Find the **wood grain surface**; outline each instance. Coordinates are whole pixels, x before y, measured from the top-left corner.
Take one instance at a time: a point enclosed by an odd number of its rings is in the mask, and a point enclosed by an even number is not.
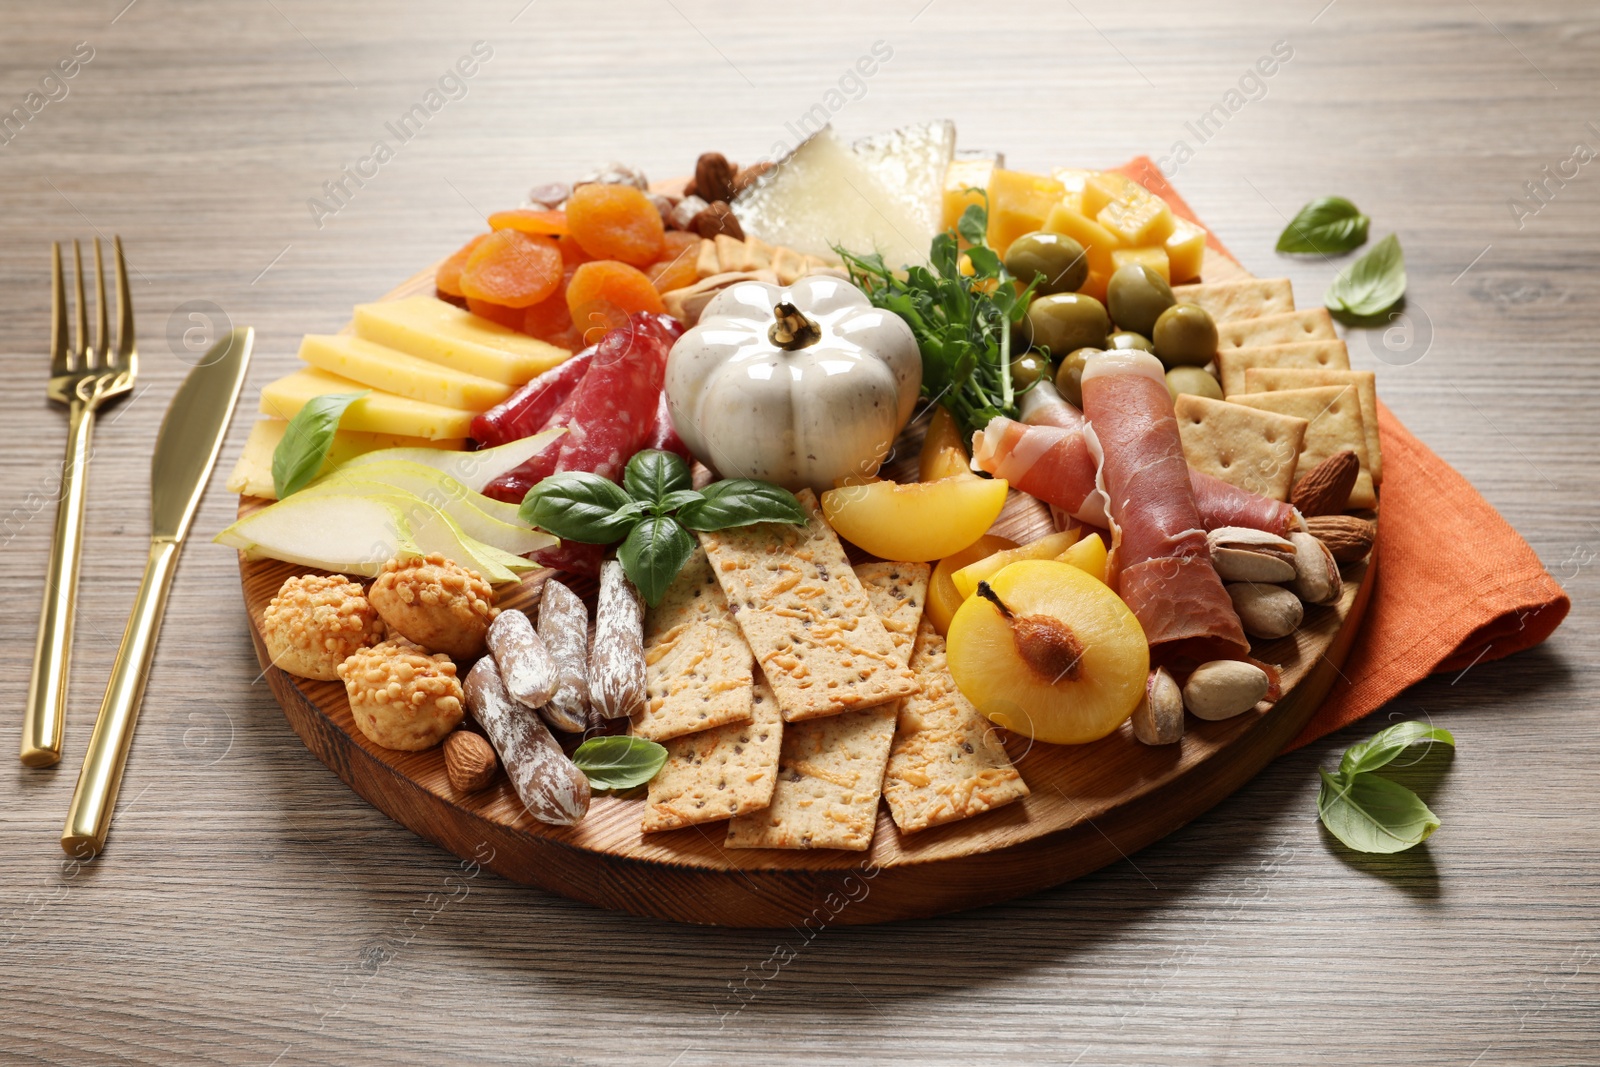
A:
[[[1600,1062],[1600,829],[1594,787],[1600,524],[1594,323],[1600,319],[1600,178],[1563,163],[1600,138],[1600,21],[1592,4],[1412,3],[950,5],[945,0],[779,7],[652,0],[607,9],[545,0],[461,5],[96,1],[16,8],[0,36],[0,112],[16,107],[83,40],[94,55],[1,149],[0,502],[11,584],[0,619],[0,685],[18,710],[26,686],[65,422],[43,399],[49,240],[120,232],[128,247],[144,360],[141,389],[98,428],[66,751],[59,769],[0,773],[0,1063],[613,1063],[646,1065],[820,1062],[1527,1064]],[[109,850],[93,865],[65,865],[55,842],[144,555],[149,449],[167,401],[221,316],[260,331],[254,387],[286,371],[301,333],[334,329],[363,301],[454,246],[529,185],[623,156],[658,174],[681,173],[701,149],[759,158],[813,107],[833,108],[840,128],[855,133],[938,114],[956,119],[965,144],[1004,147],[1015,166],[1108,165],[1189,143],[1173,181],[1253,271],[1287,273],[1310,303],[1339,266],[1272,253],[1283,220],[1314,195],[1348,195],[1406,244],[1413,332],[1352,336],[1352,359],[1376,370],[1386,403],[1521,529],[1576,602],[1571,618],[1545,648],[1422,683],[1371,720],[1279,760],[1200,821],[1078,882],[949,919],[775,932],[693,929],[605,912],[506,881],[422,842],[354,795],[299,744],[256,674],[232,553],[205,543],[234,513],[218,477],[180,568]],[[1425,846],[1394,858],[1355,857],[1329,841],[1315,820],[1316,769],[1389,717],[1427,717],[1456,732],[1455,758],[1407,771],[1445,823]],[[386,131],[480,39],[494,54],[406,143]],[[1188,127],[1236,88],[1245,102],[1202,140]],[[397,147],[362,185],[347,177],[382,137]],[[1269,79],[1240,81],[1281,40],[1294,51]],[[337,180],[350,191],[317,224],[306,202]],[[845,77],[878,40],[893,54],[868,77]],[[230,464],[245,439],[241,419],[222,458]]]

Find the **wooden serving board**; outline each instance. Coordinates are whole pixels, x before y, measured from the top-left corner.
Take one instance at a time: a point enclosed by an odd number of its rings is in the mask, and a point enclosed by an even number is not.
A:
[[[855,925],[934,915],[1007,899],[1070,880],[1130,854],[1184,825],[1247,782],[1305,726],[1337,678],[1374,586],[1373,560],[1344,567],[1344,596],[1336,606],[1308,606],[1303,626],[1287,639],[1254,643],[1257,658],[1281,667],[1284,695],[1276,704],[1220,723],[1188,718],[1186,737],[1177,745],[1153,747],[1136,742],[1127,723],[1109,737],[1085,746],[1054,746],[999,732],[1032,793],[1024,800],[968,820],[902,836],[881,803],[871,851],[726,850],[724,821],[648,836],[639,831],[644,802],[636,797],[596,796],[586,818],[577,827],[549,827],[529,817],[503,775],[483,793],[459,796],[446,779],[441,748],[408,754],[374,745],[354,724],[342,683],[305,680],[271,666],[261,635],[262,611],[286,579],[308,569],[288,563],[240,560],[243,591],[257,657],[288,721],[307,747],[363,798],[424,838],[509,878],[601,906],[674,921],[744,927]],[[1046,507],[1015,491],[992,531],[1021,543],[1054,530]],[[885,476],[914,481],[922,427],[915,419],[885,466]],[[548,572],[538,572],[499,599],[502,607],[532,608]],[[1236,263],[1208,249],[1204,274],[1208,281],[1248,276]],[[389,294],[391,299],[433,290],[431,269]],[[242,497],[241,516],[268,503]],[[593,584],[577,581],[575,591],[592,595]]]

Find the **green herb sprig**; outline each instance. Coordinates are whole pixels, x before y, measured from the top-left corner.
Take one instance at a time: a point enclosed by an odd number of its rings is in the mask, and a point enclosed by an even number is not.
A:
[[[1011,330],[1023,321],[1037,280],[1019,291],[997,252],[986,244],[987,210],[982,204],[968,205],[954,232],[947,230],[932,239],[928,267],[912,266],[901,275],[887,267],[880,254],[860,255],[835,247],[855,284],[864,290],[874,305],[895,313],[907,322],[916,338],[923,360],[922,396],[949,409],[966,435],[984,427],[994,416],[1018,417],[1018,390],[1011,379]],[[964,253],[974,272],[964,276],[960,269],[962,253],[958,236],[970,244]]]
[[[578,746],[572,757],[573,763],[586,775],[592,789],[618,791],[634,788],[650,781],[665,763],[668,753],[664,746],[640,737],[625,735],[613,735],[590,738]]]
[[[643,450],[628,462],[621,486],[598,474],[574,471],[548,476],[528,491],[518,512],[523,520],[564,540],[603,545],[621,542],[616,554],[627,575],[650,606],[655,607],[694,549],[695,540],[689,531],[713,531],[763,522],[804,524],[810,517],[793,494],[771,483],[748,479],[727,479],[694,491],[690,470],[681,456],[661,450]]]
[[[308,400],[290,420],[281,439],[273,451],[272,475],[276,496],[281,500],[303,488],[317,476],[325,462],[340,421],[348,407],[368,394],[365,390],[359,393],[319,395]]]
[[[1438,818],[1412,790],[1374,773],[1413,744],[1424,742],[1455,746],[1451,732],[1417,721],[1405,721],[1384,729],[1368,740],[1353,746],[1344,753],[1338,769],[1332,774],[1319,769],[1322,781],[1318,799],[1319,817],[1328,830],[1352,850],[1368,853],[1394,853],[1408,849],[1427,839],[1441,824]]]

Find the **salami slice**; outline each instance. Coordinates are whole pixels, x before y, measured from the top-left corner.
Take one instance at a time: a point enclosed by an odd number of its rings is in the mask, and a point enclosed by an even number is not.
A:
[[[531,380],[506,400],[474,418],[471,425],[471,435],[481,448],[491,447],[528,437],[548,427],[547,423],[584,377],[594,357],[595,348],[591,347]]]
[[[609,332],[598,346],[591,366],[574,393],[567,434],[562,436],[555,471],[589,471],[619,482],[627,461],[650,441],[662,390],[667,356],[673,342],[683,333],[683,326],[669,317],[641,313],[632,317],[627,326]]]
[[[692,466],[694,460],[686,444],[678,433],[672,419],[669,401],[665,390],[663,388],[659,401],[655,421],[647,448],[666,451],[676,454]]]

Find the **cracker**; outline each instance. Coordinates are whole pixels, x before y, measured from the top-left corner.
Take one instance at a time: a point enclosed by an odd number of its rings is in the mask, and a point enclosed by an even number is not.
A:
[[[1354,451],[1360,462],[1360,471],[1348,505],[1353,508],[1369,508],[1375,506],[1376,498],[1366,451],[1359,399],[1355,385],[1332,385],[1234,396],[1233,402],[1266,411],[1303,418],[1309,423],[1297,464],[1297,477],[1303,476],[1324,460],[1345,449]]]
[[[1192,284],[1171,287],[1177,302],[1196,304],[1206,310],[1217,323],[1241,319],[1250,319],[1290,312],[1295,308],[1291,283],[1288,278],[1266,279],[1251,278],[1237,281]]]
[[[899,701],[897,724],[883,783],[883,796],[901,833],[909,833],[976,815],[1026,797],[1030,792],[990,724],[957,688],[947,668],[945,642],[926,620],[920,625],[911,664],[924,686],[918,694]]]
[[[1253,347],[1319,340],[1337,340],[1331,317],[1326,308],[1319,307],[1305,310],[1285,312],[1248,319],[1239,319],[1218,323],[1218,347],[1221,352],[1232,348]]]
[[[869,847],[875,827],[884,771],[895,732],[899,700],[885,705],[784,726],[776,785],[769,807],[731,819],[725,844],[730,848],[768,848],[791,849],[832,848],[863,851]]]
[[[927,563],[874,562],[857,565],[854,569],[865,590],[874,610],[888,631],[898,653],[909,663],[922,616],[932,567]]]
[[[1305,419],[1190,394],[1180,394],[1174,406],[1186,460],[1190,466],[1236,486],[1281,501],[1287,500],[1308,427]]]
[[[703,550],[696,550],[667,590],[658,606],[648,611],[644,631],[646,688],[644,709],[633,718],[633,734],[658,741],[729,724],[749,721],[752,714],[752,657]]]
[[[1251,367],[1245,371],[1243,391],[1247,393],[1266,392],[1317,386],[1355,384],[1357,389],[1371,474],[1375,484],[1381,485],[1383,474],[1377,415],[1375,373],[1371,371],[1327,368]]]
[[[1273,367],[1311,369],[1350,369],[1347,345],[1343,340],[1328,341],[1324,340],[1219,350],[1216,357],[1224,397],[1247,391],[1245,376],[1249,369],[1257,367]]]
[[[674,738],[665,744],[669,757],[661,770],[649,784],[642,832],[658,832],[744,815],[767,807],[772,799],[778,771],[783,725],[774,697],[762,679],[754,683],[751,720]]]
[[[743,635],[775,695],[786,723],[872,707],[915,692],[918,686],[853,570],[835,533],[824,520],[815,495],[808,488],[796,494],[811,518],[805,526],[766,522],[699,535]]]

